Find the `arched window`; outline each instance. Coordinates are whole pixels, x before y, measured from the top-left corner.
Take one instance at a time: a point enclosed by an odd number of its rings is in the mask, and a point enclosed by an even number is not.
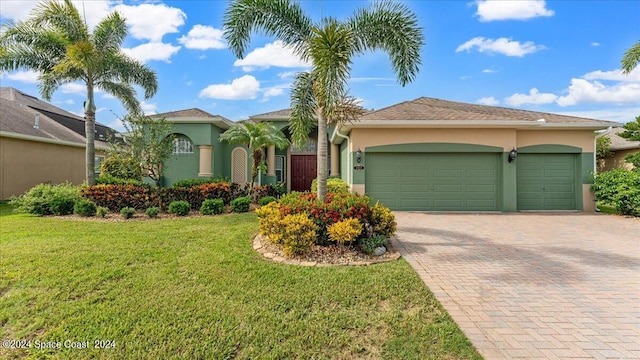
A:
[[[194,150],[192,142],[186,137],[182,136],[177,136],[174,140],[174,147],[173,154],[175,155],[186,154],[190,154],[194,153]]]
[[[305,147],[301,148],[299,148],[294,145],[291,146],[291,153],[316,153],[317,151],[317,143],[315,139],[309,138],[308,137]]]

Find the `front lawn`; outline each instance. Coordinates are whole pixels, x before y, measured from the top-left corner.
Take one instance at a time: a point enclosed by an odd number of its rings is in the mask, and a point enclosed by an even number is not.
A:
[[[46,357],[70,359],[101,358],[235,358],[254,359],[313,358],[476,359],[480,357],[405,260],[366,267],[311,268],[272,263],[261,258],[251,247],[251,239],[257,232],[257,221],[254,213],[193,218],[126,222],[105,222],[48,218],[10,214],[7,204],[0,204],[0,340],[31,339],[30,348],[18,350],[0,347],[0,358]],[[35,349],[44,344],[62,347],[58,349]],[[107,341],[98,344],[111,348],[93,349],[99,339]],[[89,349],[64,348],[87,344]]]

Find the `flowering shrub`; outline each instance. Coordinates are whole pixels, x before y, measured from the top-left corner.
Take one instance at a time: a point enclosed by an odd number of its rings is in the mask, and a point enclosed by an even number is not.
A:
[[[346,242],[351,242],[355,240],[362,233],[363,227],[361,223],[357,219],[353,218],[349,218],[337,222],[329,226],[327,230],[330,239],[337,242],[342,244]]]
[[[371,216],[371,225],[372,225],[374,234],[386,236],[388,238],[392,237],[395,233],[397,229],[397,224],[395,218],[390,209],[384,206],[377,201],[376,204],[372,207]]]
[[[282,237],[283,252],[285,256],[290,257],[303,254],[309,251],[315,240],[317,227],[313,221],[305,214],[294,214],[285,216],[282,220],[282,226],[280,226]]]
[[[105,207],[113,211],[119,211],[125,207],[129,207],[142,210],[157,204],[159,199],[157,194],[148,186],[128,185],[105,185],[101,184],[82,188],[80,192],[83,197],[93,202],[98,206]]]
[[[278,244],[282,244],[281,230],[282,228],[281,219],[282,221],[281,206],[279,202],[273,202],[255,209],[259,219],[259,228],[260,234],[268,238],[273,243]]]
[[[357,219],[364,225],[367,223],[371,210],[369,205],[370,201],[370,197],[351,194],[327,194],[327,201],[323,202],[316,199],[316,193],[298,193],[294,192],[281,197],[281,206],[282,215],[306,213],[318,227],[318,235],[317,244],[326,245],[329,241],[329,237],[327,231],[328,226],[339,221],[349,218],[353,218]]]

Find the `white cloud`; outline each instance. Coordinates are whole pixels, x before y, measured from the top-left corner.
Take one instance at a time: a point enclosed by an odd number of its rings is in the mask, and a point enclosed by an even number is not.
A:
[[[463,80],[467,80],[473,77],[469,75],[463,75],[465,76],[461,76],[460,79]]]
[[[526,20],[537,17],[548,17],[554,15],[554,11],[546,9],[546,5],[544,0],[529,0],[508,1],[476,0],[477,10],[476,14],[482,22],[486,22],[500,20]]]
[[[476,99],[476,103],[484,105],[494,106],[500,104],[500,101],[497,99],[493,97],[484,97],[477,100]]]
[[[21,82],[30,83],[37,83],[40,73],[30,70],[26,70],[28,71],[19,71],[14,73],[10,73],[6,75],[7,79]]]
[[[102,97],[104,99],[115,99],[115,96],[112,95],[108,93],[104,93]]]
[[[495,73],[498,71],[491,69],[484,69],[483,68],[482,73]]]
[[[598,81],[590,81],[583,79],[577,79],[575,78],[571,80],[571,84],[568,89],[568,94],[557,99],[558,106],[568,106],[575,105],[579,103],[593,103],[632,104],[637,104],[640,97],[640,83],[618,83],[611,86],[607,86]]]
[[[256,98],[260,89],[260,84],[256,79],[256,78],[250,75],[246,75],[235,79],[229,84],[212,84],[201,90],[199,96],[205,98],[209,98],[229,100],[252,99]]]
[[[479,52],[498,53],[508,56],[512,56],[521,57],[527,54],[535,52],[544,49],[545,47],[541,45],[537,45],[530,41],[522,43],[505,38],[489,39],[482,37],[476,37],[457,47],[456,52],[460,52],[465,50],[469,51],[476,47]]]
[[[69,94],[86,95],[87,94],[87,90],[86,85],[77,83],[67,83],[60,86],[60,91],[61,89],[62,93]]]
[[[72,99],[68,99],[63,103],[71,105],[75,104],[75,101]]]
[[[583,79],[590,80],[620,81],[623,82],[640,82],[640,67],[636,67],[631,73],[627,74],[623,74],[622,70],[618,69],[610,71],[603,71],[599,70],[590,72],[582,76]]]
[[[264,102],[268,101],[272,97],[280,96],[284,94],[285,90],[289,89],[291,85],[289,84],[282,84],[284,85],[280,85],[263,89],[261,89],[263,95],[260,101],[260,102]]]
[[[153,42],[159,42],[165,34],[178,32],[178,27],[183,25],[187,16],[181,9],[168,6],[164,4],[151,4],[147,3],[138,5],[128,5],[120,4],[114,7],[114,10],[118,11],[124,16],[129,27],[129,31],[130,35],[137,39],[147,39]]]
[[[140,105],[142,110],[145,115],[152,115],[157,113],[157,104],[147,103],[144,101],[142,101]]]
[[[554,102],[558,97],[557,95],[550,93],[540,93],[537,88],[532,88],[528,94],[522,94],[516,93],[504,99],[505,103],[512,106],[520,106],[526,104],[546,104]]]
[[[592,41],[591,46],[596,47],[600,46],[601,44],[597,42],[593,42]]]
[[[272,43],[268,43],[264,47],[258,48],[247,54],[244,59],[239,59],[234,62],[234,66],[241,66],[243,70],[247,72],[255,70],[256,68],[265,69],[273,66],[276,67],[292,68],[309,67],[310,64],[303,61],[296,55],[294,53],[292,47],[285,47],[283,41],[277,40]]]
[[[203,50],[210,49],[224,49],[226,46],[223,40],[223,31],[210,26],[196,25],[186,34],[178,39],[179,43],[183,44],[186,48]]]
[[[152,42],[137,46],[133,48],[123,48],[121,51],[132,58],[144,63],[151,60],[162,61],[170,63],[170,58],[179,51],[181,47],[159,42]]]
[[[90,1],[74,0],[72,2],[82,16],[86,18],[88,25],[92,28],[96,25],[111,12],[110,5],[113,1],[105,0],[94,0]],[[18,0],[2,0],[0,3],[0,13],[2,18],[11,19],[15,21],[22,21],[27,19],[34,7],[35,7],[42,1]]]

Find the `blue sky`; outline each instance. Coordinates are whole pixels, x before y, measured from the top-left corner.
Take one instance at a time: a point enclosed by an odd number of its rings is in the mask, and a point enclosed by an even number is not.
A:
[[[404,1],[418,16],[426,41],[422,53],[422,65],[415,81],[403,87],[397,84],[386,53],[369,53],[355,58],[349,87],[365,108],[376,109],[424,96],[456,101],[502,106],[625,122],[640,114],[640,66],[629,75],[620,74],[620,61],[625,51],[640,39],[640,1]],[[145,63],[158,74],[159,90],[153,99],[144,100],[143,107],[148,114],[159,113],[195,107],[234,120],[241,120],[253,115],[289,107],[289,87],[294,73],[305,69],[305,65],[274,39],[256,33],[245,60],[237,60],[226,47],[222,34],[222,23],[227,1],[116,1],[89,0],[73,2],[86,13],[88,24],[94,24],[111,11],[117,10],[127,18],[130,33],[123,46],[127,54]],[[316,21],[326,15],[346,20],[357,8],[370,6],[370,1],[312,1],[301,1],[303,9]],[[74,113],[81,113],[85,90],[79,83],[62,86],[55,94],[51,103]],[[124,110],[116,100],[103,93],[97,93],[98,121],[121,129],[115,114],[124,115]],[[36,74],[26,71],[0,74],[0,83],[38,96]],[[0,4],[1,21],[26,19],[37,2],[3,0]]]

